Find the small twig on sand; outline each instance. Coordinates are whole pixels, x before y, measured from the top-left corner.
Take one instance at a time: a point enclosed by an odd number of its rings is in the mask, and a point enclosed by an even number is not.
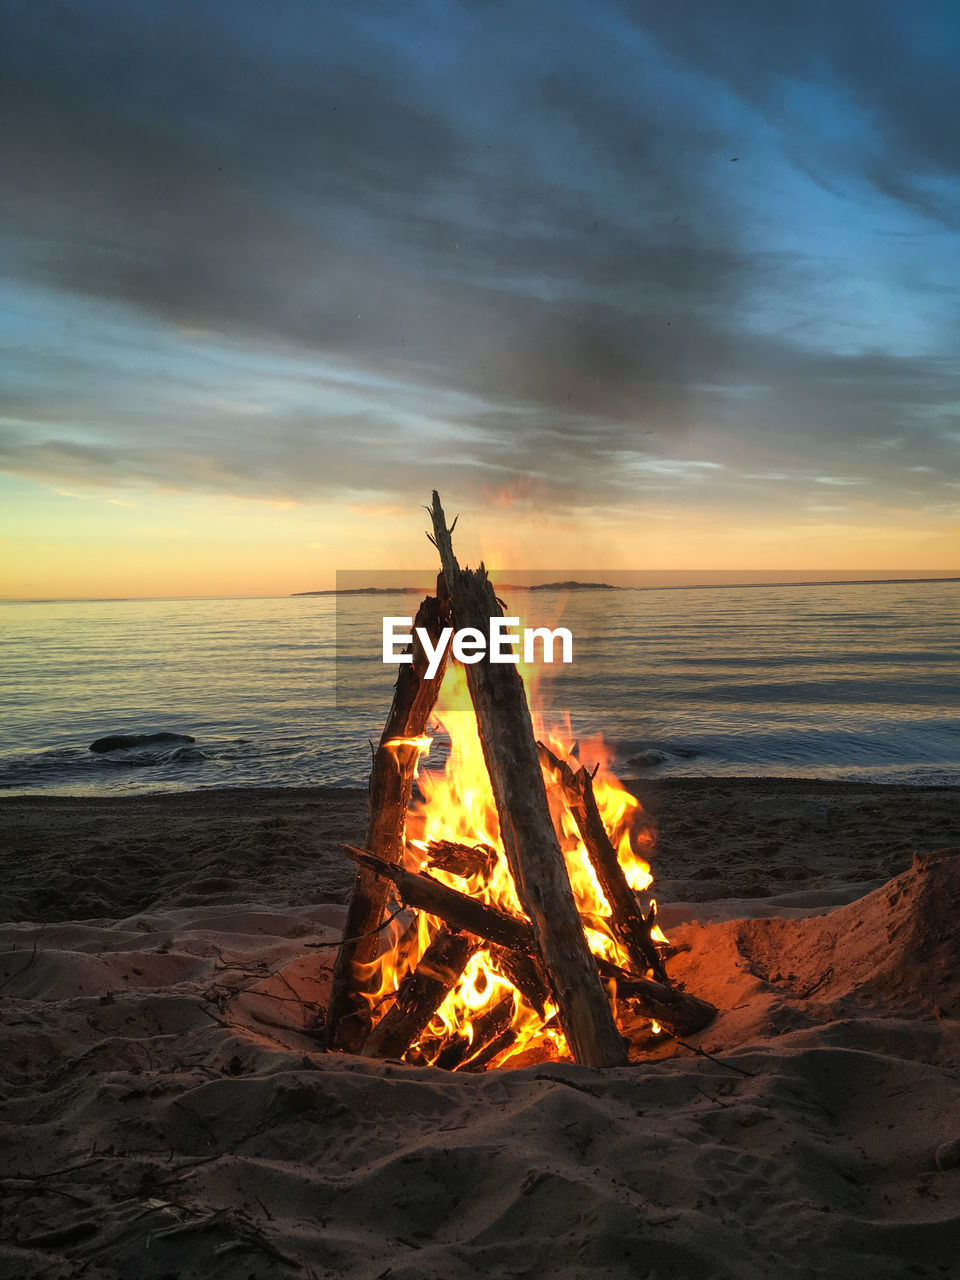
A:
[[[381,932],[399,916],[406,908],[406,904],[401,904],[394,912],[384,919],[382,923],[375,928],[355,936],[342,939],[338,942],[324,943],[306,943],[304,947],[338,950],[347,945],[375,935]]]
[[[108,1162],[112,1157],[97,1155],[71,1165],[32,1174],[28,1173],[17,1173],[9,1176],[21,1180],[38,1181],[53,1177],[58,1177],[78,1171],[98,1163]]]
[[[43,1180],[24,1178],[1,1178],[0,1183],[0,1189],[9,1193],[24,1192],[32,1195],[41,1194],[58,1195],[90,1209],[95,1206],[96,1201],[87,1196],[83,1196],[71,1191],[54,1186],[37,1186],[37,1182]]]
[[[822,987],[833,977],[834,971],[832,965],[826,969],[814,983],[806,988],[801,992],[795,993],[795,998],[799,1000],[803,1000],[807,999]]]
[[[273,1260],[295,1270],[303,1270],[299,1261],[281,1252],[250,1219],[238,1211],[219,1209],[195,1218],[151,1232],[153,1238],[164,1238],[204,1231],[211,1227],[222,1228],[233,1235],[214,1249],[214,1257],[239,1250],[256,1250]]]
[[[306,1005],[299,994],[286,977],[282,971],[279,971],[275,974],[291,993],[293,999],[298,1003],[303,1019],[305,1026],[309,1021]]]
[[[0,983],[0,990],[7,986],[10,982],[19,977],[29,969],[36,960],[39,939],[46,927],[46,923],[42,923],[39,927],[34,937],[32,950],[29,958],[26,963],[20,969],[9,975]]]
[[[567,1078],[551,1075],[547,1073],[539,1073],[534,1076],[534,1080],[548,1082],[563,1085],[577,1091],[585,1093],[594,1098],[598,1096],[594,1091],[581,1084]]]
[[[677,1044],[689,1050],[697,1056],[707,1059],[723,1067],[726,1067],[747,1077],[755,1078],[758,1073],[749,1071],[722,1060],[702,1049],[679,1039],[675,1039]]]
[[[67,1246],[78,1243],[97,1233],[101,1225],[97,1222],[84,1220],[63,1228],[59,1228],[30,1237],[22,1238],[16,1242],[20,1248],[50,1249]]]

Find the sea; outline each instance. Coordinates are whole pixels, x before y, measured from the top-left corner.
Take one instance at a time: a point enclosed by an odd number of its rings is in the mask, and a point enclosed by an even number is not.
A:
[[[620,776],[778,776],[918,785],[960,784],[960,581],[525,592],[514,608],[528,625],[567,626],[573,639],[573,662],[540,667],[538,694],[547,718],[587,743],[601,733]],[[415,597],[369,593],[269,598],[7,602],[0,605],[0,790],[8,794],[107,795],[239,786],[364,786],[369,772],[370,745],[380,734],[398,668],[382,662],[382,617],[414,614]],[[161,733],[185,734],[196,741],[151,743],[103,753],[88,749],[101,736]]]

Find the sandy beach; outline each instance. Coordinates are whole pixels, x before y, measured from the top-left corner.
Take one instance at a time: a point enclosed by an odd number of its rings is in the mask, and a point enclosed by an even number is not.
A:
[[[315,1033],[353,872],[334,843],[363,838],[367,803],[361,791],[296,788],[189,792],[125,798],[7,797],[0,801],[0,984],[4,1036],[2,1118],[9,1145],[0,1176],[4,1202],[0,1267],[9,1277],[357,1277],[366,1280],[479,1277],[726,1277],[955,1276],[960,1245],[960,790],[774,779],[673,779],[631,783],[659,832],[652,866],[665,929],[680,951],[669,964],[672,979],[718,1006],[719,1018],[691,1043],[636,1047],[630,1067],[602,1072],[560,1062],[470,1076],[323,1052]]]

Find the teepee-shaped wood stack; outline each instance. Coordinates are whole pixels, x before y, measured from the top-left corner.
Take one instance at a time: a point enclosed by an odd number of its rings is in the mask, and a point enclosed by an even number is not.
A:
[[[401,1056],[418,1036],[456,982],[474,951],[483,944],[496,948],[499,967],[535,1008],[551,998],[574,1060],[594,1068],[625,1065],[628,1045],[618,1030],[602,978],[615,981],[618,997],[629,999],[674,1034],[687,1035],[705,1026],[716,1012],[711,1005],[669,986],[651,936],[654,915],[644,915],[619,863],[598,812],[588,770],[575,771],[536,741],[522,680],[515,664],[481,661],[464,666],[497,811],[503,847],[526,919],[503,912],[402,866],[405,820],[412,793],[418,749],[414,740],[424,733],[436,702],[444,668],[428,681],[426,656],[415,637],[412,663],[401,668],[391,708],[374,761],[370,785],[371,811],[365,850],[343,848],[359,865],[335,967],[326,1027],[328,1047],[377,1056]],[[631,973],[598,959],[590,952],[549,808],[543,770],[564,791],[612,914],[612,925],[634,968]],[[474,571],[459,567],[437,492],[429,512],[442,567],[437,596],[424,599],[414,622],[436,640],[445,624],[487,632],[490,619],[503,613],[483,566]],[[364,996],[365,975],[379,952],[381,926],[390,886],[404,903],[444,920],[415,968],[403,978],[393,1004],[374,1027],[370,1002]],[[478,1035],[483,1036],[489,1061],[510,1033],[502,1009],[483,1015],[490,1024],[474,1034],[475,1064]],[[477,862],[485,853],[462,845],[433,850],[433,857]]]

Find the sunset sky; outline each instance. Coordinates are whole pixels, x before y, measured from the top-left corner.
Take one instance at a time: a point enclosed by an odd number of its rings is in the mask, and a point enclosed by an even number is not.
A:
[[[0,437],[0,596],[273,594],[333,586],[335,570],[431,564],[423,505],[437,486],[457,526],[462,560],[576,569],[960,571],[960,7],[953,1],[718,2],[378,4],[4,0],[0,68],[5,126]]]

